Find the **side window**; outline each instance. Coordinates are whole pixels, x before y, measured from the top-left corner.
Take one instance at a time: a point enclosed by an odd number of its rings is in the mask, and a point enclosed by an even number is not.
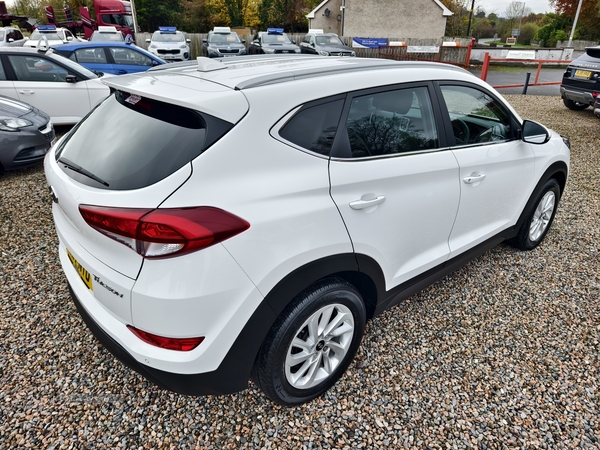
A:
[[[114,47],[110,47],[110,51],[116,64],[129,65],[148,66],[152,66],[152,60],[148,57],[134,50],[128,48]]]
[[[307,35],[303,38],[302,42],[307,43],[309,43],[310,39],[310,37],[311,36]]]
[[[314,36],[310,36],[310,44],[313,45],[314,45],[315,41],[315,37]]]
[[[467,145],[495,141],[504,141],[510,139],[512,135],[510,115],[499,103],[486,93],[478,89],[465,86],[454,86],[442,85],[441,89],[449,114],[456,145]]]
[[[7,79],[6,76],[2,63],[0,63],[0,80],[5,80]]]
[[[433,117],[432,106],[427,87],[415,87],[375,93],[353,98],[346,122],[346,127],[350,148],[349,156],[354,158],[395,154],[438,148],[438,139]]]
[[[301,147],[323,155],[329,155],[333,142],[342,110],[344,101],[341,99],[333,101],[319,104],[312,106],[305,106],[288,121],[278,133],[281,137]]]
[[[80,63],[87,63],[106,64],[107,62],[105,53],[103,48],[99,47],[100,48],[83,48],[75,50],[71,56],[73,60],[72,56],[75,55],[75,60]]]
[[[24,37],[22,33],[18,30],[15,30],[15,40],[20,40],[24,39]]]
[[[17,78],[18,81],[51,82],[65,82],[68,71],[62,67],[57,65],[46,59],[34,56],[8,55],[8,58]]]

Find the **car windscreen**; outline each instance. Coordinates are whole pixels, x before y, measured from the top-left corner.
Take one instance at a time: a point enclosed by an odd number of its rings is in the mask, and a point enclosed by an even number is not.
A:
[[[142,188],[153,184],[167,177],[198,156],[234,126],[220,119],[187,108],[117,91],[85,118],[71,131],[55,154],[60,166],[70,177],[84,184],[98,188],[114,190],[129,190]]]
[[[181,42],[185,40],[183,34],[177,33],[173,33],[175,34],[168,33],[154,32],[153,36],[152,37],[152,41],[157,42]]]
[[[49,40],[64,40],[64,36],[59,35],[57,32],[41,32],[38,30],[34,30],[31,35],[30,38],[32,40],[38,40],[43,36],[44,36]]]
[[[241,43],[239,36],[235,33],[227,33],[229,34],[221,33],[209,34],[208,40],[210,43],[225,44],[237,43]]]
[[[119,33],[109,33],[95,32],[92,36],[90,40],[90,41],[109,42],[123,42],[124,40],[123,35]]]
[[[345,46],[344,42],[337,36],[318,36],[317,35],[316,40],[317,45],[325,46],[329,45],[340,46]]]
[[[292,43],[286,34],[264,34],[262,37],[264,43],[271,44],[290,44]]]

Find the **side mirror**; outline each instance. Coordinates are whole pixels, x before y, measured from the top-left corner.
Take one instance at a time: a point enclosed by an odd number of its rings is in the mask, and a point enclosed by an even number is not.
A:
[[[8,38],[8,42],[10,43],[14,42],[14,39],[12,38]]]
[[[244,39],[242,39],[242,43],[245,44],[246,42],[246,40]]]
[[[191,39],[186,39],[186,43],[189,43],[187,44],[191,43]]]
[[[146,44],[147,43],[150,43],[151,41],[151,39],[145,39]]]
[[[69,74],[68,76],[67,74],[65,81],[68,83],[76,83],[77,81],[77,77],[74,75]]]
[[[73,39],[73,37],[72,36],[68,36],[67,39],[67,41],[72,41]]]
[[[207,44],[208,42],[208,40],[206,39],[202,39],[203,44]]]
[[[524,120],[522,127],[522,141],[533,144],[542,144],[546,143],[550,139],[550,135],[546,127],[536,122],[528,120]]]
[[[252,44],[259,45],[259,41],[258,39],[254,39],[252,42]]]
[[[310,43],[311,47],[315,48],[313,47],[315,47],[315,43]]]

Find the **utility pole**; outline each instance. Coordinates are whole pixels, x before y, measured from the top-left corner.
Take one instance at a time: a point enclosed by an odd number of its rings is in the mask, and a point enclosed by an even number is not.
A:
[[[137,35],[138,31],[138,27],[136,13],[135,9],[134,0],[130,0],[130,4],[131,8],[133,23],[134,31],[133,29],[134,35]]]
[[[468,25],[467,33],[467,37],[470,37],[471,24],[474,10],[474,6],[475,0],[472,0],[472,1],[469,18]]]
[[[579,0],[578,8],[577,9],[576,14],[573,25],[570,35],[567,47],[571,47],[574,34],[581,8],[582,4],[582,0]]]

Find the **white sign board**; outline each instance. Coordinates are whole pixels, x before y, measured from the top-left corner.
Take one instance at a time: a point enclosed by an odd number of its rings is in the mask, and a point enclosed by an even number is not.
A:
[[[408,46],[407,49],[407,53],[439,53],[439,46]]]
[[[535,50],[509,50],[506,56],[507,59],[522,59],[535,60],[536,58],[536,54]]]

